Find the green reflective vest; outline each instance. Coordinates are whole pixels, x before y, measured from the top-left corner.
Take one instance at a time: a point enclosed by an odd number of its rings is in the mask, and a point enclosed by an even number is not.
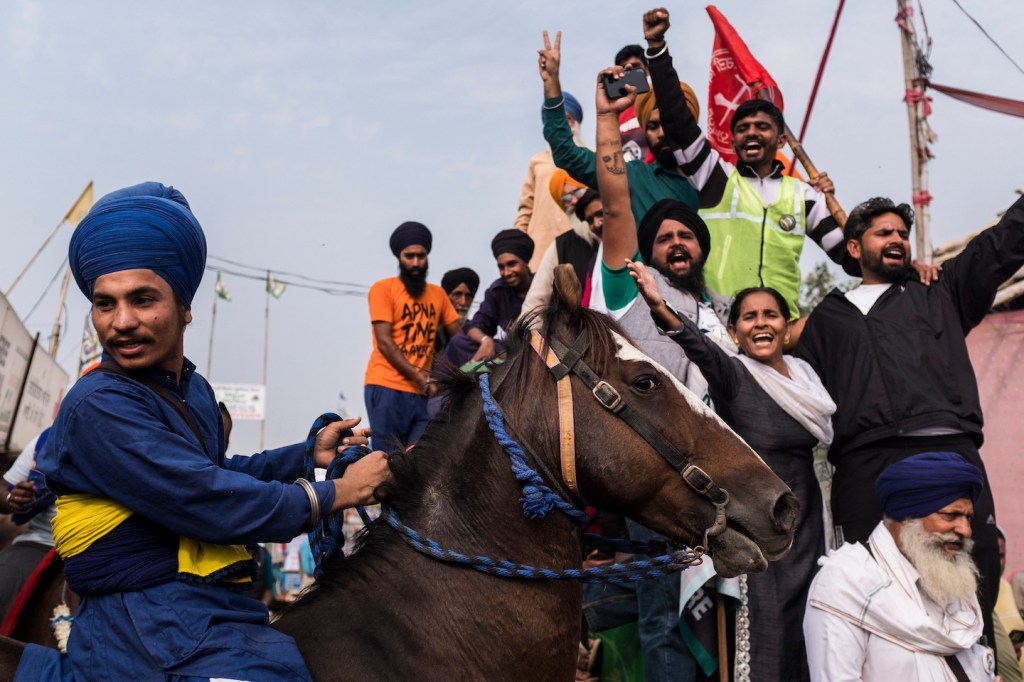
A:
[[[766,207],[750,182],[735,169],[730,174],[720,204],[700,211],[708,227],[711,237],[711,249],[704,268],[706,284],[713,291],[730,297],[748,287],[768,286],[778,290],[789,304],[792,319],[799,317],[798,300],[801,277],[799,263],[806,231],[805,205],[800,181],[783,175],[779,194],[775,202]]]

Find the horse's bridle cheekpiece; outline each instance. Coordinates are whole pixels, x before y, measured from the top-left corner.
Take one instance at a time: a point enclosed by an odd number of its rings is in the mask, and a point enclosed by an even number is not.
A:
[[[717,485],[706,472],[693,463],[645,419],[639,412],[632,408],[615,387],[600,378],[582,359],[590,344],[589,333],[584,328],[569,348],[555,338],[547,339],[547,345],[553,358],[541,355],[559,386],[560,414],[563,393],[569,393],[569,409],[571,413],[571,392],[568,388],[569,373],[578,376],[591,391],[597,401],[621,419],[635,431],[663,457],[668,463],[680,473],[683,479],[693,490],[706,497],[716,508],[715,522],[705,531],[704,548],[708,538],[719,534],[725,530],[726,522],[725,508],[729,500],[729,493]],[[546,340],[538,332],[532,331],[531,344],[539,355]],[[574,462],[571,466],[573,473],[572,482],[565,480],[571,489],[576,490]],[[563,476],[566,470],[566,454],[562,452]]]

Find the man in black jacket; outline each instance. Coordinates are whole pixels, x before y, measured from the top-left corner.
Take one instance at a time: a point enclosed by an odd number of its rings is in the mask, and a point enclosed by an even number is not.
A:
[[[875,197],[853,209],[844,230],[847,251],[860,265],[864,282],[850,292],[832,291],[809,317],[795,354],[813,365],[838,407],[834,420],[835,437],[828,457],[836,468],[832,486],[832,519],[846,542],[865,542],[883,515],[874,491],[875,479],[886,466],[915,454],[931,451],[955,452],[985,472],[978,451],[982,441],[982,416],[976,380],[964,337],[987,315],[998,287],[1024,264],[1024,197],[1010,207],[998,224],[972,239],[961,254],[945,263],[938,281],[925,287],[911,269],[909,233],[914,217],[910,206]],[[974,558],[982,574],[980,597],[985,615],[991,613],[998,591],[999,572],[994,506],[988,485],[973,509]],[[990,614],[985,628],[991,639]]]

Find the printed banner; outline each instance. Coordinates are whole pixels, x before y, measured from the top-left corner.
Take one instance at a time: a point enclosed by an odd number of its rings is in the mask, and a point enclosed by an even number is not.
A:
[[[264,385],[226,383],[213,383],[212,386],[218,401],[223,402],[227,408],[233,420],[263,420],[265,416],[266,390]]]

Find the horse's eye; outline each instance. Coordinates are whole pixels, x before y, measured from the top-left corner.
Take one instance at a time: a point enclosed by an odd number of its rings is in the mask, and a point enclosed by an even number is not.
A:
[[[642,375],[634,380],[632,384],[635,389],[642,392],[648,392],[656,390],[660,385],[657,379],[648,375]]]

